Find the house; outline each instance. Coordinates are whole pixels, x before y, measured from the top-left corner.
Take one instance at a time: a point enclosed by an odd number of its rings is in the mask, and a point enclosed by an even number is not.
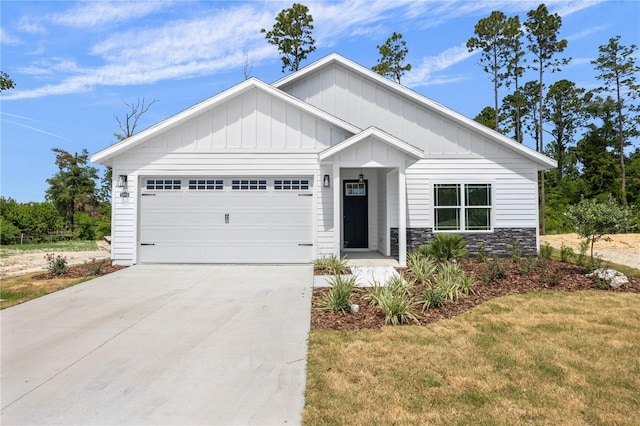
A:
[[[483,242],[488,253],[506,253],[506,246],[517,240],[526,254],[538,251],[538,171],[556,167],[556,162],[340,55],[332,54],[270,85],[253,77],[92,156],[92,161],[113,167],[112,259],[115,264],[129,265],[143,262],[182,263],[305,263],[324,256],[339,255],[349,250],[369,250],[396,257],[404,266],[407,251],[427,242],[436,232],[461,233],[472,252]]]

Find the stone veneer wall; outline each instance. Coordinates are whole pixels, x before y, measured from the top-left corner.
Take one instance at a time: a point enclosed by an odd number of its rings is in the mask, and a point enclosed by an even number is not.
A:
[[[492,233],[459,233],[467,243],[467,249],[470,254],[476,254],[480,243],[486,244],[486,253],[490,255],[507,256],[511,254],[507,246],[512,244],[515,240],[519,241],[523,255],[533,255],[537,254],[536,240],[537,228],[495,228]],[[407,252],[429,242],[428,241],[435,236],[431,228],[407,228]],[[398,241],[398,228],[390,228],[391,248],[391,253],[392,257],[398,258],[399,254]]]

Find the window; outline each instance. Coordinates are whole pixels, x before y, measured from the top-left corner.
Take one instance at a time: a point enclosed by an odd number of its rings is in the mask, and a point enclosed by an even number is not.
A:
[[[232,180],[232,190],[266,190],[266,180],[240,179]]]
[[[275,179],[274,182],[274,190],[309,190],[309,180],[305,179]]]
[[[189,190],[223,190],[223,180],[211,179],[189,179]]]
[[[484,231],[491,230],[491,212],[492,208],[491,197],[491,184],[435,184],[434,189],[434,231]]]
[[[366,188],[365,183],[354,183],[349,182],[345,183],[345,195],[348,196],[366,196]]]
[[[172,179],[146,179],[146,190],[181,190],[181,180],[177,179],[178,180]]]

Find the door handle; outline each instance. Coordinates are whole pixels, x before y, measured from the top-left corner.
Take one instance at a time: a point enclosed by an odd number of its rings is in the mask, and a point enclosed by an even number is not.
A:
[[[229,213],[226,213],[225,216],[225,224],[229,224]]]

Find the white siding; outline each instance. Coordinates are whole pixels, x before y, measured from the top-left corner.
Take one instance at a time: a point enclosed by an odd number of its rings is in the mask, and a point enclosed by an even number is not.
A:
[[[330,175],[330,185],[333,185],[332,173],[333,173],[332,164],[320,166],[320,173],[317,182],[316,189],[317,211],[317,253],[318,257],[326,257],[333,254],[334,229],[333,216],[333,192],[334,188],[331,186],[328,188],[323,187],[323,179],[324,175]]]

